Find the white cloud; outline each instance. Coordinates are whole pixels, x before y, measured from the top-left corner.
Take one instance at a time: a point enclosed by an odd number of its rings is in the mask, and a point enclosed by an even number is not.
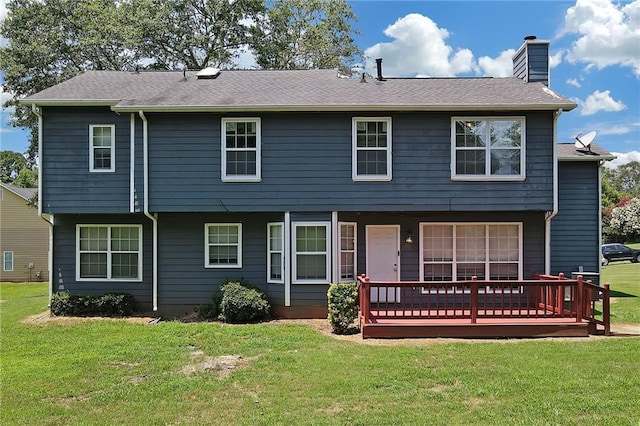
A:
[[[612,152],[617,158],[611,161],[605,161],[604,166],[608,168],[613,169],[617,167],[631,162],[636,161],[640,162],[640,151],[631,151],[627,153],[622,153]]]
[[[640,55],[637,50],[640,45],[640,0],[635,0],[630,3],[623,3],[615,4],[610,0],[577,0],[574,6],[569,8],[565,15],[565,20],[561,35],[569,33],[578,34],[578,38],[567,53],[567,59],[571,62],[586,62],[590,68],[595,66],[599,69],[614,65],[631,67],[636,75],[640,79]]]
[[[478,59],[478,64],[484,75],[495,77],[509,77],[513,75],[513,62],[512,58],[516,51],[513,49],[508,49],[508,50],[501,52],[497,58],[493,59],[487,56],[483,56]]]
[[[6,113],[12,113],[15,109],[15,107],[4,108],[5,101],[6,102],[10,100],[13,99],[13,94],[9,92],[5,92],[4,85],[0,85],[0,105],[2,105],[1,110],[3,114]]]
[[[566,83],[577,88],[581,88],[581,86],[580,82],[577,81],[579,80],[572,78],[566,80]]]
[[[630,127],[621,125],[614,125],[614,126],[606,128],[599,130],[599,134],[602,135],[618,135],[625,134],[629,133],[633,131]]]
[[[5,21],[3,20],[7,17],[8,11],[6,4],[8,0],[0,0],[0,22]]]
[[[550,55],[549,60],[549,67],[552,69],[556,67],[561,63],[565,53],[563,50],[559,50],[555,55]]]
[[[586,100],[582,104],[582,108],[580,115],[586,116],[587,115],[592,115],[600,111],[615,112],[621,111],[627,108],[623,102],[614,100],[610,95],[610,91],[608,90],[601,92],[597,90],[589,95]]]
[[[256,58],[252,50],[246,45],[242,47],[235,50],[235,57],[233,60],[235,67],[239,69],[255,69],[259,68]]]
[[[440,28],[429,18],[420,14],[412,13],[401,18],[385,29],[384,34],[394,40],[390,42],[376,44],[366,49],[364,53],[367,58],[366,70],[375,75],[374,66],[374,58],[385,58],[384,76],[412,76],[416,75],[429,76],[454,76],[458,74],[478,71],[472,53],[469,49],[458,49],[455,53],[453,48],[444,42],[450,35],[446,29]]]

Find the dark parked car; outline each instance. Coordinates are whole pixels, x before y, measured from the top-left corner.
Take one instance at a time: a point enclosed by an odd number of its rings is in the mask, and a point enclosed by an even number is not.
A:
[[[616,261],[621,261],[628,260],[634,263],[640,262],[640,249],[634,249],[622,244],[616,243],[606,244],[602,245],[601,249],[602,253],[602,264],[606,266],[609,262]]]

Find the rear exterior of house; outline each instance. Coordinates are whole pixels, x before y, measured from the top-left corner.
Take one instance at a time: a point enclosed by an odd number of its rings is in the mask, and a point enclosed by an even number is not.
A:
[[[36,208],[27,204],[37,193],[37,188],[21,188],[8,184],[0,183],[0,251],[2,255],[2,268],[0,272],[0,281],[19,282],[40,282],[49,280],[49,267],[48,262],[50,227],[46,220],[38,216],[38,212]]]
[[[408,280],[523,279],[535,272],[582,264],[591,269],[591,255],[552,264],[551,222],[558,208],[558,172],[555,135],[558,116],[576,105],[551,91],[544,83],[527,80],[541,69],[548,75],[548,42],[527,40],[514,59],[517,77],[502,79],[344,79],[329,70],[289,71],[231,71],[143,73],[90,72],[25,99],[40,117],[42,172],[41,210],[54,216],[53,290],[77,293],[131,292],[137,299],[139,309],[180,316],[211,300],[223,279],[244,278],[264,290],[279,317],[326,317],[326,293],[330,282],[354,281],[361,272],[376,280]],[[528,52],[545,50],[540,61]]]

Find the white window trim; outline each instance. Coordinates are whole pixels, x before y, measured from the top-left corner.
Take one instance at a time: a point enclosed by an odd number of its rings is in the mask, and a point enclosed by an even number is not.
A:
[[[94,282],[98,281],[102,282],[106,281],[113,282],[143,282],[143,271],[142,267],[143,263],[143,226],[135,224],[76,224],[76,281],[81,282]],[[85,227],[108,227],[107,265],[107,278],[80,278],[80,229]],[[111,268],[112,264],[111,255],[119,252],[111,252],[111,229],[119,227],[135,227],[139,229],[138,237],[139,241],[138,260],[138,278],[110,278],[111,274]]]
[[[337,261],[338,265],[338,281],[343,282],[353,282],[357,281],[357,258],[357,241],[358,243],[357,234],[357,222],[338,222],[338,257]],[[353,280],[345,281],[342,278],[342,255],[343,251],[341,247],[342,237],[342,225],[353,226],[354,234],[353,238],[354,240],[354,247],[353,251],[354,255],[354,265],[353,263],[354,276]]]
[[[282,284],[284,283],[285,269],[284,265],[285,253],[285,247],[284,240],[285,236],[284,227],[284,222],[271,222],[267,224],[267,283]],[[271,260],[271,253],[278,253],[278,251],[272,251],[270,245],[272,233],[272,227],[279,226],[281,227],[281,232],[280,237],[282,241],[282,248],[279,252],[281,255],[280,267],[281,267],[281,279],[271,279],[271,269],[272,265]]]
[[[457,226],[476,225],[482,225],[486,227],[494,225],[518,225],[519,250],[518,263],[518,281],[523,279],[523,222],[421,222],[419,225],[419,247],[420,269],[420,281],[424,281],[424,254],[423,233],[424,225],[436,225],[453,226],[453,258],[451,262],[452,266],[452,282],[456,282],[457,273],[456,242],[457,230]],[[485,267],[485,276],[488,280],[490,276],[489,267],[491,263],[514,263],[512,262],[492,262],[487,259],[484,261]],[[489,236],[488,231],[485,234],[485,247],[487,247]],[[442,261],[433,263],[450,263]]]
[[[451,180],[458,181],[522,181],[526,179],[526,116],[458,116],[451,118]],[[522,123],[522,141],[520,149],[520,175],[491,175],[491,155],[485,155],[485,175],[460,175],[456,174],[456,162],[457,158],[456,139],[456,132],[455,125],[456,121],[511,121],[519,119]],[[487,154],[490,154],[490,146],[486,146],[485,150]]]
[[[292,284],[329,284],[331,279],[331,222],[326,221],[308,222],[292,222],[292,228],[293,232],[291,234],[292,244],[291,248],[292,256],[292,270],[293,274],[292,279]],[[325,254],[326,258],[325,271],[326,280],[305,280],[297,278],[297,254],[298,256],[297,247],[297,227],[309,227],[311,226],[324,226],[326,229],[326,247]]]
[[[242,257],[243,252],[242,243],[242,223],[205,223],[204,228],[204,244],[205,248],[204,253],[204,267],[214,269],[237,269],[242,268]],[[209,264],[209,252],[208,229],[211,226],[234,226],[238,228],[238,264],[225,264],[223,265]]]
[[[352,117],[352,181],[392,181],[392,176],[392,117]],[[357,148],[357,123],[362,121],[367,122],[387,122],[387,145],[386,149],[387,165],[387,175],[359,175],[357,172],[357,154],[359,150],[367,150],[364,148]]]
[[[15,268],[15,259],[14,252],[12,251],[4,251],[3,254],[3,271],[6,272],[13,272]],[[9,270],[7,267],[6,257],[9,253],[10,254],[11,260],[11,267]]]
[[[94,124],[89,126],[89,171],[97,173],[106,173],[115,172],[115,165],[116,161],[115,152],[115,125],[111,124]],[[111,157],[111,165],[109,169],[94,169],[94,153],[93,136],[95,128],[101,128],[103,127],[107,127],[111,128],[111,141],[110,145]]]
[[[232,118],[222,118],[221,123],[221,180],[224,182],[261,182],[261,118],[257,117],[234,117]],[[226,123],[230,122],[256,122],[256,149],[234,149],[230,151],[256,151],[256,175],[227,175],[227,158],[226,135]]]

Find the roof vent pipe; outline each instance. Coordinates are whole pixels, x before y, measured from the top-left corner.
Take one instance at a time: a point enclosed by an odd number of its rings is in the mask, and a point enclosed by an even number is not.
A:
[[[377,73],[377,80],[380,81],[385,81],[384,77],[383,79],[382,68],[382,58],[379,58],[374,61],[376,61]]]

